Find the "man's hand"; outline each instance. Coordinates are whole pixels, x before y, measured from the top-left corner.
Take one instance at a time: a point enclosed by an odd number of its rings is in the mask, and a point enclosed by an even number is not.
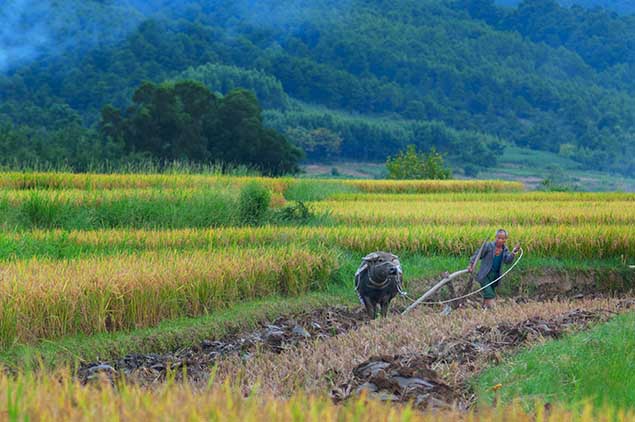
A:
[[[468,273],[472,273],[473,271],[473,266],[471,265],[469,265],[467,269]]]
[[[520,249],[520,243],[517,243],[514,247],[512,251],[512,253],[517,254]]]

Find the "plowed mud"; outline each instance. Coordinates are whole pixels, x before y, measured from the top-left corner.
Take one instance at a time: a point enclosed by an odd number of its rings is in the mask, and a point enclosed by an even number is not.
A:
[[[535,317],[516,323],[501,323],[492,326],[480,325],[459,336],[444,338],[422,349],[420,354],[371,356],[352,370],[347,381],[334,387],[330,394],[335,402],[342,402],[363,392],[372,398],[398,403],[412,403],[417,409],[444,408],[469,409],[475,400],[466,381],[487,363],[500,361],[503,355],[522,347],[549,339],[559,338],[565,333],[587,329],[589,325],[608,320],[618,310],[635,308],[634,299],[623,299],[612,311],[599,309],[590,310],[578,309],[547,319]],[[89,363],[80,367],[76,376],[84,383],[106,378],[113,382],[118,378],[124,378],[129,382],[148,386],[165,381],[172,373],[175,379],[205,384],[216,364],[226,357],[232,356],[240,362],[248,362],[253,355],[262,351],[281,353],[292,350],[303,343],[344,335],[367,323],[369,319],[361,308],[328,307],[281,317],[275,320],[260,324],[259,328],[248,332],[238,332],[220,339],[204,340],[195,346],[163,354],[131,354],[113,361]],[[393,305],[390,318],[395,318],[406,305],[402,302]],[[500,300],[499,307],[512,302],[523,303],[529,300],[522,298]],[[468,300],[461,307],[478,307],[480,301]]]
[[[466,383],[477,367],[474,363],[486,361],[498,362],[502,355],[520,347],[547,339],[560,338],[564,333],[586,329],[591,324],[606,321],[614,312],[603,310],[590,311],[578,309],[552,319],[531,318],[516,324],[502,323],[492,327],[478,326],[466,334],[459,337],[448,338],[433,344],[426,353],[408,355],[386,356],[374,356],[354,368],[349,381],[334,389],[331,393],[334,400],[340,402],[364,392],[370,397],[398,403],[410,402],[419,409],[440,408],[468,409],[473,403],[474,398]],[[438,372],[439,368],[451,373],[443,377]],[[633,302],[625,303],[624,307],[631,307]],[[451,378],[452,382],[443,381]]]
[[[169,372],[173,372],[177,380],[182,379],[184,374],[183,367],[187,368],[186,374],[189,381],[205,381],[218,359],[233,354],[239,354],[245,359],[249,359],[250,353],[263,348],[278,352],[282,352],[300,343],[343,334],[355,328],[369,319],[361,309],[350,309],[343,307],[328,307],[282,317],[268,323],[264,323],[257,329],[251,332],[234,334],[218,340],[204,340],[195,346],[164,354],[131,354],[114,361],[103,361],[84,364],[79,368],[78,377],[84,383],[105,376],[112,380],[123,376],[129,381],[142,384],[151,384],[164,381]]]

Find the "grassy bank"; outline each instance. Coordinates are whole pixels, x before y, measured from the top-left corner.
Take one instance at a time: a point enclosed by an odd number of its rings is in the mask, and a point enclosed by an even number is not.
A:
[[[345,214],[342,209],[351,208],[349,201],[331,201],[312,206],[323,215],[334,210],[334,221],[358,224],[374,223],[395,224],[395,218],[401,218],[404,223],[411,223],[413,213],[424,207],[425,214],[434,214],[436,218],[427,222],[464,224],[473,220],[465,211],[465,200],[449,201],[441,206],[441,212],[435,210],[434,203],[439,192],[462,192],[462,188],[470,192],[496,192],[500,189],[507,191],[505,185],[499,188],[485,183],[466,184],[456,181],[441,182],[433,181],[338,181],[295,181],[283,179],[248,178],[220,179],[208,185],[178,187],[176,175],[171,185],[166,181],[164,186],[132,187],[122,183],[122,187],[107,189],[82,189],[72,185],[56,189],[3,189],[0,193],[0,227],[6,231],[13,230],[47,229],[88,230],[111,228],[124,228],[133,229],[146,228],[165,229],[219,227],[242,224],[239,214],[239,191],[254,183],[271,192],[271,206],[278,207],[288,201],[320,201],[345,192],[369,192],[368,201],[374,202],[374,192],[399,192],[401,188],[406,192],[437,192],[425,200],[397,201],[403,215],[379,214],[369,220],[370,216]],[[614,223],[631,222],[621,215],[632,205],[627,199],[610,209],[589,216],[585,210],[572,209],[564,222],[588,221]],[[527,216],[534,223],[557,221],[552,210],[560,206],[542,201],[539,208],[544,216],[534,221],[534,215]],[[497,215],[491,217],[505,217],[509,223],[526,222],[517,216],[525,214],[525,208],[516,209],[515,219]],[[491,193],[482,193],[481,202],[485,205],[497,198]],[[453,202],[458,210],[453,213],[446,209]],[[570,207],[573,201],[565,204]],[[356,208],[365,206],[359,203]]]
[[[500,403],[508,403],[518,398],[528,406],[537,400],[565,405],[569,408],[579,409],[590,403],[597,407],[608,406],[623,409],[635,409],[635,338],[633,334],[635,327],[635,312],[620,316],[588,332],[576,334],[561,340],[553,341],[526,351],[510,359],[502,365],[490,368],[479,377],[475,384],[477,392],[483,403],[491,403],[495,395]],[[494,394],[490,388],[498,383],[503,387]]]

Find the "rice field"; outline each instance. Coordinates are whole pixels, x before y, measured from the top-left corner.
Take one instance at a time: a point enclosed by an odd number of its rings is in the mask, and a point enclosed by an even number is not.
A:
[[[328,198],[336,202],[341,201],[349,202],[354,201],[391,202],[460,202],[464,201],[477,202],[489,199],[508,202],[522,202],[526,201],[537,202],[556,202],[575,201],[586,202],[635,201],[635,193],[617,192],[556,192],[528,191],[508,192],[502,191],[488,192],[492,194],[487,196],[487,192],[477,192],[469,191],[460,193],[442,192],[434,194],[401,193],[403,194],[376,193],[371,196],[361,193],[334,193]]]
[[[301,247],[333,247],[362,256],[367,250],[386,249],[406,253],[441,256],[465,256],[475,251],[485,239],[492,238],[495,231],[503,225],[510,233],[510,242],[520,242],[531,256],[559,259],[600,259],[619,258],[627,262],[635,256],[635,228],[631,225],[591,224],[571,226],[567,225],[531,225],[525,226],[488,224],[490,225],[426,225],[406,227],[383,226],[367,227],[363,226],[291,227],[287,226],[233,227],[210,229],[184,229],[174,230],[110,229],[89,231],[73,230],[34,230],[27,233],[19,232],[5,233],[0,240],[0,251],[5,262],[33,257],[70,258],[91,255],[107,255],[166,249],[191,250],[212,250],[231,247],[281,247],[287,245],[297,245]]]
[[[151,175],[137,174],[82,174],[60,173],[1,173],[0,178],[0,187],[7,189],[72,189],[95,190],[156,188],[197,188],[229,186],[236,187],[254,181],[261,183],[276,192],[282,192],[296,185],[328,185],[338,187],[344,190],[348,187],[360,192],[371,193],[420,193],[443,192],[513,192],[523,190],[523,185],[517,182],[495,181],[462,181],[446,180],[440,181],[432,180],[410,181],[352,180],[312,180],[287,178],[241,177],[217,175],[169,174],[155,174]]]
[[[445,225],[449,224],[464,225],[486,225],[497,224],[506,226],[513,225],[623,225],[632,224],[635,220],[635,202],[631,201],[548,201],[532,201],[520,196],[515,200],[504,201],[494,195],[486,194],[478,201],[460,201],[454,202],[422,197],[409,201],[383,201],[379,203],[370,198],[365,201],[355,201],[353,206],[345,201],[322,201],[317,207],[318,211],[329,211],[337,224],[348,225]]]
[[[304,250],[291,248],[230,248],[215,252],[193,251],[186,254],[174,251],[151,252],[142,254],[56,261],[37,259],[17,261],[4,266],[0,278],[0,346],[9,346],[16,342],[27,343],[80,333],[90,335],[102,332],[152,326],[166,319],[197,316],[229,306],[236,302],[273,294],[298,295],[324,286],[337,269],[337,261],[333,255],[326,252]]]
[[[363,396],[344,405],[334,405],[328,397],[298,394],[284,401],[265,392],[260,395],[256,392],[247,397],[228,384],[218,387],[214,386],[199,390],[187,385],[168,384],[149,390],[133,386],[120,386],[116,389],[108,384],[87,387],[70,380],[67,374],[61,372],[52,377],[40,378],[32,376],[22,377],[16,381],[0,375],[0,391],[6,391],[8,400],[0,401],[0,414],[5,415],[8,420],[36,420],[49,421],[60,420],[81,421],[104,420],[165,420],[184,421],[203,420],[226,421],[256,421],[271,420],[295,422],[300,421],[340,421],[344,422],[365,421],[401,421],[422,422],[445,421],[514,421],[518,422],[545,421],[559,422],[624,421],[634,420],[635,413],[605,407],[598,415],[589,404],[580,411],[572,411],[562,407],[556,407],[546,412],[541,404],[537,404],[534,410],[528,411],[517,405],[491,409],[482,409],[478,413],[466,415],[460,412],[447,410],[426,414],[419,413],[408,407],[396,408],[385,403],[369,400]]]
[[[5,420],[78,421],[91,421],[160,420],[183,421],[209,420],[218,421],[257,421],[272,420],[289,422],[306,421],[318,422],[327,421],[353,422],[360,421],[401,421],[422,422],[445,421],[513,421],[520,422],[541,421],[566,422],[575,420],[580,422],[603,421],[626,421],[635,419],[635,413],[605,407],[598,418],[591,406],[587,406],[581,411],[572,411],[562,407],[557,407],[546,414],[541,405],[537,405],[535,411],[528,411],[518,405],[484,410],[469,415],[451,410],[439,411],[429,414],[418,413],[409,407],[398,407],[361,397],[342,405],[336,405],[326,396],[308,396],[300,393],[287,400],[282,400],[266,392],[254,392],[247,397],[231,384],[216,386],[212,385],[202,389],[174,383],[167,383],[150,390],[128,385],[119,385],[116,389],[108,383],[99,385],[83,386],[70,378],[67,372],[63,371],[44,377],[34,375],[22,376],[15,381],[0,373],[0,390],[6,394],[6,400],[0,401],[0,414]]]
[[[529,259],[588,269],[588,262],[606,262],[623,272],[635,259],[635,193],[568,193],[524,192],[521,184],[498,181],[446,181],[322,180],[182,174],[129,174],[1,173],[0,186],[0,350],[54,343],[67,338],[91,338],[107,333],[123,333],[155,327],[167,321],[208,316],[241,303],[269,297],[297,298],[336,287],[350,289],[353,272],[361,257],[374,250],[388,250],[400,256],[459,260],[467,258],[501,226],[510,232],[509,244],[521,243]],[[205,389],[170,382],[150,391],[137,386],[80,386],[63,370],[55,376],[46,371],[39,374],[25,373],[16,379],[0,374],[0,419],[72,420],[101,419],[124,420],[146,418],[243,420],[275,416],[280,420],[463,420],[465,413],[421,414],[408,407],[394,407],[361,398],[339,406],[332,405],[320,390],[288,394],[287,401],[256,391],[246,399],[240,386],[229,381],[223,387],[213,382]],[[242,188],[255,182],[272,193],[261,224],[246,226],[239,217]],[[485,420],[535,420],[537,411],[514,407],[483,410],[468,418]],[[554,408],[549,420],[591,420],[591,413]],[[296,216],[298,202],[307,208],[303,217]],[[177,407],[191,409],[177,415]],[[338,345],[330,354],[349,346]],[[635,416],[623,414],[624,421]]]

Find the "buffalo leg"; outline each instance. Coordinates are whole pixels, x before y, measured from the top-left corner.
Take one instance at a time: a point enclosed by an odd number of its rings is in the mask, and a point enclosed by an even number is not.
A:
[[[366,308],[367,313],[371,319],[375,319],[376,317],[376,304],[371,301],[369,297],[365,296],[363,298],[364,304]]]
[[[389,305],[388,303],[385,303],[381,305],[381,314],[383,318],[386,318],[387,316]]]
[[[388,313],[390,300],[383,300],[381,303],[381,314],[383,318],[386,318]]]

